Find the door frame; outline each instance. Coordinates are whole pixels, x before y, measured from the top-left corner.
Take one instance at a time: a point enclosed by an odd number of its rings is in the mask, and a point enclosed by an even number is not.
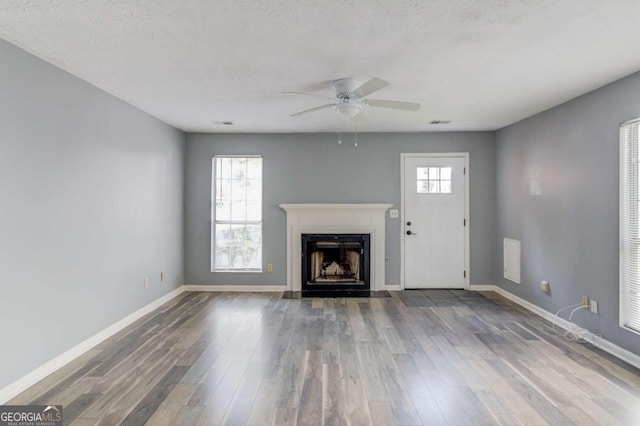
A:
[[[469,152],[450,152],[446,153],[401,153],[401,221],[400,226],[401,242],[400,253],[401,269],[400,286],[401,290],[405,290],[405,241],[406,235],[404,231],[404,224],[406,223],[405,212],[405,158],[432,158],[455,157],[464,159],[464,174],[463,174],[465,186],[464,203],[464,214],[466,221],[466,225],[464,231],[464,267],[466,272],[465,281],[465,288],[467,291],[470,287],[470,221],[469,194]]]

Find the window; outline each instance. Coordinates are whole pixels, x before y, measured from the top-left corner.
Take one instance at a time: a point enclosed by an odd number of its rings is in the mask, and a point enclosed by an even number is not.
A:
[[[213,161],[212,204],[212,271],[262,271],[262,158],[246,156],[214,156]]]
[[[452,193],[451,167],[417,167],[417,193],[444,194],[448,194]]]
[[[640,124],[640,119],[621,124],[620,133],[620,268],[620,326],[640,332],[640,222],[639,163],[638,159],[639,149],[639,135],[638,128]]]

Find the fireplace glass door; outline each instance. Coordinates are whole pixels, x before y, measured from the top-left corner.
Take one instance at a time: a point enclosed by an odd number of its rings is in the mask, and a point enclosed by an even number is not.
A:
[[[308,291],[339,290],[369,290],[369,234],[302,234],[302,288],[303,292]]]

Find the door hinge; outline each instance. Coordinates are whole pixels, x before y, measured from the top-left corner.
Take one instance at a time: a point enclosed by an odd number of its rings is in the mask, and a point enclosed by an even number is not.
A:
[[[463,170],[463,175],[466,175],[466,167],[464,167]]]
[[[463,226],[467,227],[466,226],[466,219],[463,219]]]
[[[466,269],[463,273],[463,277],[466,278]]]

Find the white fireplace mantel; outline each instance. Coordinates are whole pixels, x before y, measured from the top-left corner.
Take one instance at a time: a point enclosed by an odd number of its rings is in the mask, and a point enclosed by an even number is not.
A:
[[[370,234],[370,256],[371,266],[370,273],[371,291],[384,291],[385,281],[385,213],[393,204],[378,204],[283,204],[279,206],[287,212],[287,289],[291,291],[300,291],[302,278],[302,247],[301,238],[302,234],[314,233],[319,234]]]

